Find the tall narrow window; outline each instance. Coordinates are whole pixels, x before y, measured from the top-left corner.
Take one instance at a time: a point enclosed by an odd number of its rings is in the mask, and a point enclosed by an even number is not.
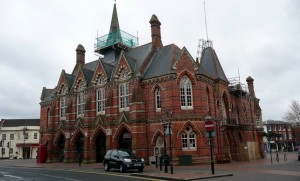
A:
[[[99,114],[103,114],[101,115],[105,114],[105,89],[103,88],[99,89],[98,88],[97,95],[97,113]]]
[[[14,134],[10,134],[10,140],[14,140]]]
[[[49,126],[50,120],[50,109],[48,109],[47,116],[47,128]]]
[[[84,98],[85,97],[83,93],[79,93],[77,96],[77,115],[80,117],[84,116],[85,103]]]
[[[185,131],[182,135],[182,149],[185,150],[195,150],[196,148],[196,137],[190,126],[186,127]]]
[[[38,137],[38,133],[34,133],[34,139],[37,139]]]
[[[206,91],[207,99],[207,112],[210,116],[210,99],[209,90],[208,87]]]
[[[180,92],[181,108],[184,109],[190,109],[194,108],[192,106],[192,85],[190,80],[187,76],[183,76],[180,83]]]
[[[66,114],[66,102],[65,97],[61,97],[60,100],[60,117],[61,119],[65,119],[66,117],[65,118]]]
[[[128,111],[129,109],[129,84],[127,83],[123,83],[119,85],[119,91],[120,107],[120,111],[125,111],[123,110]]]
[[[2,134],[2,140],[6,140],[6,134]]]
[[[161,98],[160,89],[157,88],[155,91],[155,103],[157,113],[159,111],[161,111]]]

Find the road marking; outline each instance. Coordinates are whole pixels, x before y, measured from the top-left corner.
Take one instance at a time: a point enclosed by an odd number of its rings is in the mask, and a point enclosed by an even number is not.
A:
[[[140,177],[136,176],[126,175],[121,174],[105,173],[94,172],[88,171],[83,171],[72,169],[74,170],[66,170],[64,171],[76,172],[85,173],[89,173],[101,175],[108,175],[122,177],[133,178],[141,180],[145,180],[160,181],[165,181],[165,179],[161,179],[149,178]]]
[[[3,176],[15,178],[20,179],[23,177],[21,177],[10,175],[4,175]]]
[[[22,173],[27,173],[43,176],[50,177],[54,178],[67,180],[74,181],[82,181],[80,180],[74,179],[63,177],[55,176],[46,174],[42,174],[36,173],[26,172],[22,171]]]

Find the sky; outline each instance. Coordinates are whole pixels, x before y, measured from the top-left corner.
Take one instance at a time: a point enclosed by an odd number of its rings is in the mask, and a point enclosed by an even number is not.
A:
[[[299,82],[300,74],[300,0],[206,0],[205,5],[207,25],[207,34],[205,25],[204,6],[203,0],[116,0],[120,29],[139,37],[139,45],[151,42],[151,36],[149,20],[154,13],[161,22],[162,43],[166,45],[173,43],[181,48],[186,47],[192,56],[196,60],[199,40],[208,38],[213,41],[213,47],[217,54],[227,78],[240,77],[241,83],[246,83],[246,77],[251,76],[254,80],[254,87],[262,109],[263,121],[270,119],[275,120],[281,120],[292,100],[300,100],[300,86]],[[54,88],[57,84],[63,68],[68,74],[72,72],[76,62],[76,54],[75,50],[78,44],[82,44],[86,51],[86,64],[99,58],[94,54],[94,46],[97,36],[108,34],[113,8],[114,0],[15,0],[11,1],[0,0],[0,119],[19,119],[40,118],[40,98],[43,87]]]

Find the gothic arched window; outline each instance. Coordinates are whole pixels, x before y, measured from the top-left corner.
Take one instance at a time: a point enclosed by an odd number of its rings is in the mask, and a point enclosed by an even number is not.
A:
[[[189,126],[187,126],[183,134],[182,135],[182,149],[187,150],[195,150],[196,148],[196,136],[191,127]]]
[[[160,90],[161,89],[157,88],[155,90],[155,104],[156,110],[157,112],[161,111],[161,97]]]
[[[183,76],[180,82],[180,97],[181,105],[181,109],[191,109],[193,108],[192,101],[192,85],[190,80],[187,76]]]

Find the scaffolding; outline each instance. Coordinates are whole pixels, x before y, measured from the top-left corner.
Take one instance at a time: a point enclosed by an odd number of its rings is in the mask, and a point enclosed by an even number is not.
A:
[[[137,46],[138,46],[138,38],[124,31],[120,30],[112,32],[109,33],[109,34],[99,37],[96,38],[97,42],[95,45],[95,50],[96,52],[107,47],[109,47],[115,44],[118,44],[124,46],[124,47],[133,48]]]

